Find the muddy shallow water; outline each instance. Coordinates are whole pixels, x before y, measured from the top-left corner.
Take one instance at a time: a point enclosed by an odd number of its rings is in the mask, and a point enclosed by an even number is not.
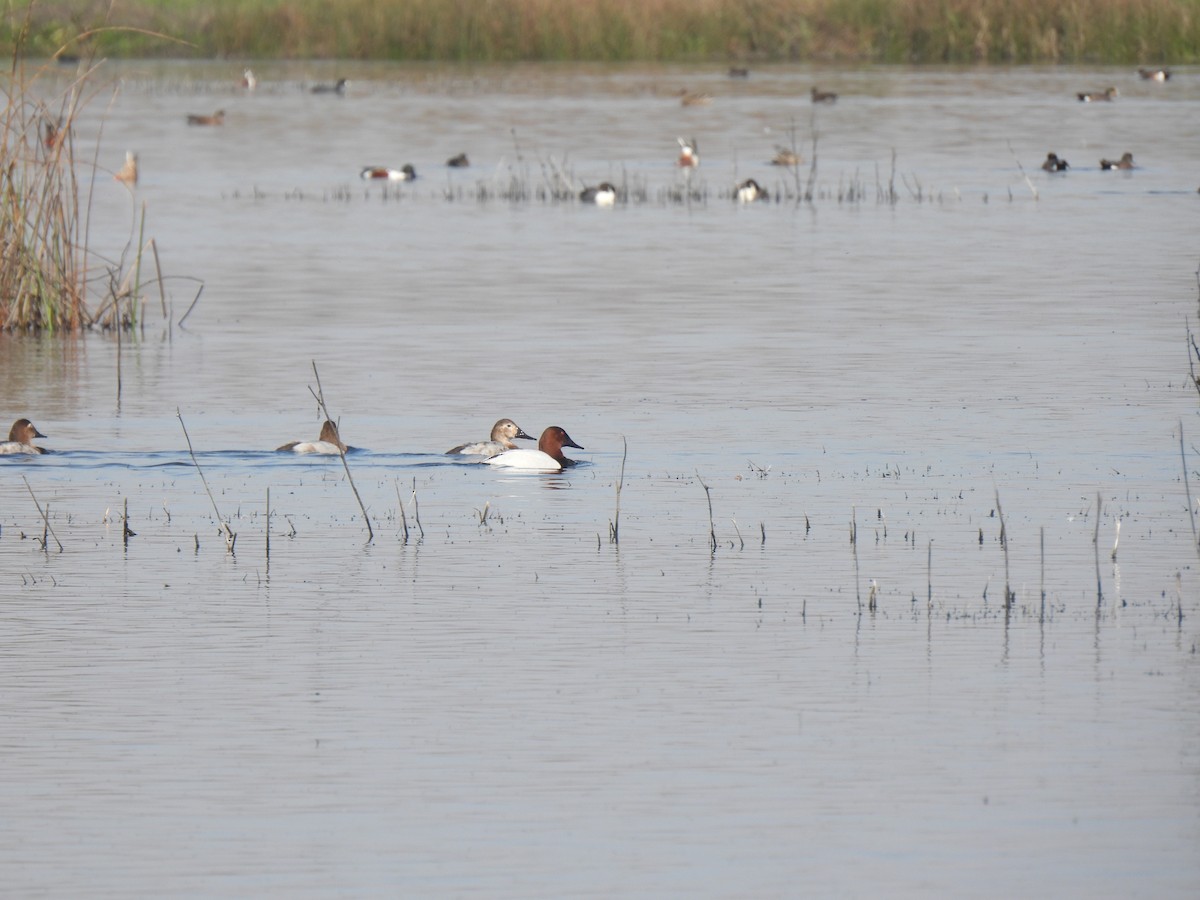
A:
[[[1193,895],[1200,873],[1199,579],[1180,444],[1195,482],[1200,399],[1188,382],[1188,329],[1197,319],[1200,79],[1187,69],[1156,86],[1125,70],[754,70],[746,82],[692,68],[259,66],[260,88],[248,97],[234,87],[241,67],[155,63],[112,67],[120,91],[79,121],[77,140],[102,139],[102,164],[138,151],[143,178],[132,196],[102,171],[94,179],[92,243],[101,258],[116,259],[143,204],[168,277],[169,324],[153,287],[138,340],[0,338],[6,421],[29,414],[55,454],[0,460],[0,716],[0,875],[20,896],[846,896]],[[440,455],[507,415],[532,434],[559,423],[585,448],[563,475],[508,474]],[[312,362],[352,452],[348,465],[375,532],[371,543],[339,459],[292,458],[271,448],[318,432]],[[816,130],[815,202],[731,203],[732,185],[749,176],[785,196],[797,182],[766,162],[794,128],[806,182]],[[544,197],[562,178],[578,188],[608,179],[635,194],[609,211]],[[362,185],[358,168],[411,162],[421,176],[410,186]],[[703,156],[685,203],[675,158],[677,136],[696,137]],[[313,96],[305,87],[342,73],[352,80],[345,98]],[[226,108],[223,129],[188,129],[184,115]],[[1073,93],[1116,83],[1117,103],[1077,104]],[[843,96],[814,114],[806,94],[814,82]],[[1132,151],[1134,172],[1099,172],[1097,161]],[[609,541],[625,439],[619,544]],[[1039,170],[1048,150],[1072,161],[1064,177]],[[714,93],[711,106],[681,107],[682,87]],[[449,171],[443,161],[465,150],[473,166]],[[217,515],[238,535],[227,553]],[[181,416],[212,498],[187,451]]]

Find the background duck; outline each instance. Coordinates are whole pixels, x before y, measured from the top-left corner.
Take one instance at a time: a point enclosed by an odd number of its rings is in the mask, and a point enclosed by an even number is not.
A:
[[[319,84],[315,85],[310,88],[310,93],[315,94],[331,94],[344,95],[348,82],[346,78],[341,78],[334,84]]]
[[[613,206],[616,198],[616,188],[610,183],[604,182],[597,186],[585,188],[579,196],[581,202],[594,204],[598,206]]]
[[[1115,86],[1110,86],[1102,91],[1086,92],[1077,93],[1077,97],[1080,102],[1111,102],[1119,93]]]
[[[138,180],[138,156],[131,151],[126,151],[126,155],[124,164],[120,170],[114,175],[114,179],[131,186],[136,185]]]
[[[398,169],[376,166],[368,166],[361,170],[360,177],[364,180],[413,181],[417,177],[414,167],[410,164],[405,164],[402,168]]]
[[[223,125],[225,114],[225,110],[219,110],[211,115],[187,114],[187,124],[191,126],[219,126]]]
[[[446,164],[448,167],[461,168],[469,167],[469,162],[467,154],[465,152],[457,155],[447,160]]]
[[[828,92],[820,91],[815,85],[811,90],[811,101],[814,103],[826,103],[831,104],[836,102],[839,95],[835,92]]]
[[[459,445],[446,451],[447,455],[455,454],[476,455],[491,457],[508,450],[518,449],[513,439],[522,439],[533,440],[532,436],[525,433],[512,419],[502,418],[495,423],[490,434],[490,439],[486,441]]]
[[[777,151],[771,162],[772,165],[781,166],[797,166],[802,162],[802,158],[798,154],[786,147],[778,146]]]
[[[1103,170],[1130,170],[1134,168],[1133,157],[1132,153],[1126,151],[1119,160],[1100,159],[1100,167]]]
[[[1064,159],[1059,158],[1055,153],[1050,152],[1042,165],[1042,169],[1049,172],[1066,171],[1069,167],[1069,163]]]
[[[677,140],[680,146],[681,150],[678,160],[678,166],[686,168],[695,167],[699,165],[698,147],[694,138],[690,141],[678,136]]]
[[[40,432],[27,417],[16,420],[10,431],[8,441],[0,443],[0,455],[7,455],[26,454],[33,455],[47,453],[45,449],[32,444],[33,439],[47,437]]]
[[[1144,80],[1150,80],[1160,82],[1164,82],[1170,79],[1171,73],[1169,69],[1163,68],[1138,68],[1138,75]]]
[[[753,179],[748,179],[738,185],[735,196],[738,202],[745,203],[768,200],[768,193]]]
[[[288,451],[300,454],[338,455],[347,452],[351,449],[341,441],[337,425],[333,421],[326,419],[322,426],[319,439],[315,441],[294,441],[278,447],[276,451]]]

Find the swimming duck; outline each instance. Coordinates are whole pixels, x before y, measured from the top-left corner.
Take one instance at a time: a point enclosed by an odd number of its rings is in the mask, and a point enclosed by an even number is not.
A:
[[[334,85],[324,84],[317,84],[310,88],[310,93],[315,94],[331,94],[344,95],[348,81],[344,78],[340,78]]]
[[[834,92],[825,92],[820,90],[814,86],[811,90],[811,99],[813,103],[826,103],[831,104],[836,102],[838,98],[838,94]]]
[[[414,167],[410,164],[405,164],[401,169],[373,166],[366,167],[361,170],[360,177],[364,180],[413,181],[417,178]]]
[[[616,190],[614,186],[606,181],[597,186],[585,188],[579,196],[580,202],[594,204],[598,206],[610,207],[614,205],[616,198]]]
[[[136,185],[138,178],[138,156],[131,151],[127,151],[124,164],[120,170],[114,175],[114,179],[131,186]]]
[[[771,161],[771,165],[782,166],[797,166],[802,162],[802,158],[792,150],[778,145],[777,151],[774,157]]]
[[[748,179],[736,187],[736,200],[741,203],[749,203],[757,201],[765,201],[769,199],[767,192],[762,188],[758,184],[754,179]]]
[[[564,446],[580,449],[585,449],[573,441],[560,426],[551,426],[544,431],[539,440],[537,450],[523,449],[509,450],[484,460],[485,464],[499,467],[541,471],[558,471],[575,463],[564,456],[562,450]]]
[[[225,110],[219,110],[210,115],[187,114],[187,123],[191,126],[220,126],[224,124]]]
[[[1132,153],[1125,152],[1119,160],[1100,159],[1100,166],[1102,170],[1130,170],[1134,168],[1133,157]]]
[[[241,84],[242,88],[248,91],[253,91],[257,85],[257,78],[255,74],[250,68],[246,68],[243,73]]]
[[[694,92],[684,89],[679,92],[681,99],[681,105],[687,107],[693,106],[710,105],[713,99],[711,94],[700,92]]]
[[[699,165],[698,147],[694,137],[690,142],[681,137],[678,137],[677,140],[681,148],[680,155],[678,159],[678,166],[687,168],[691,167],[695,167]]]
[[[350,448],[341,441],[336,423],[326,419],[322,426],[319,439],[315,441],[301,441],[291,442],[279,447],[276,451],[288,451],[300,454],[313,454],[334,455],[349,452]]]
[[[1102,91],[1077,93],[1077,97],[1080,102],[1111,102],[1119,93],[1116,87],[1110,86]]]
[[[728,71],[728,77],[733,78],[739,78],[743,79],[748,78],[750,73],[748,68],[744,67],[731,67]]]
[[[466,152],[457,155],[449,159],[446,164],[448,167],[461,168],[469,167],[469,162]]]
[[[1059,158],[1054,152],[1049,152],[1041,168],[1046,171],[1051,172],[1066,171],[1069,167],[1069,163],[1064,159]]]
[[[32,445],[32,440],[36,438],[46,438],[44,434],[40,433],[30,420],[26,418],[21,418],[14,423],[10,431],[8,442],[0,442],[0,455],[28,454],[33,455],[47,453],[45,449]]]
[[[518,449],[513,440],[518,438],[532,440],[532,436],[528,435],[512,420],[508,418],[502,418],[494,424],[488,441],[464,444],[457,446],[446,451],[447,455],[460,454],[479,455],[487,457],[491,457],[508,450]]]
[[[1144,80],[1150,80],[1158,82],[1165,82],[1171,78],[1171,73],[1169,69],[1163,68],[1138,68],[1138,74]]]

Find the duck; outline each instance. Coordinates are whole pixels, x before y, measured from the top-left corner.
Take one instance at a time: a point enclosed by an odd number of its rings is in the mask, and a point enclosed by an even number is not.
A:
[[[750,73],[749,69],[745,67],[730,67],[728,71],[728,78],[737,78],[744,79],[749,77]]]
[[[694,138],[689,141],[679,136],[677,140],[680,146],[681,150],[678,160],[678,166],[686,168],[697,167],[700,161],[697,144]]]
[[[1064,159],[1059,158],[1055,153],[1050,152],[1041,167],[1044,171],[1053,172],[1066,171],[1069,167],[1069,163]]]
[[[777,151],[771,162],[772,165],[781,166],[796,166],[802,163],[802,158],[796,153],[790,149],[782,146],[777,146]]]
[[[1100,165],[1101,170],[1130,170],[1134,168],[1133,157],[1132,153],[1126,151],[1119,160],[1100,159]]]
[[[1110,102],[1120,94],[1115,86],[1110,86],[1102,91],[1086,92],[1081,92],[1077,93],[1077,97],[1080,102]]]
[[[138,156],[131,151],[126,151],[125,162],[121,169],[114,175],[114,179],[131,186],[136,185],[138,180]]]
[[[681,105],[686,107],[695,106],[708,105],[712,103],[713,98],[711,94],[702,92],[695,92],[684,89],[679,92],[681,99]]]
[[[333,421],[326,419],[322,426],[319,438],[315,441],[297,441],[288,443],[277,448],[277,452],[286,451],[302,454],[340,455],[352,450],[341,441],[337,425]]]
[[[52,150],[58,148],[63,142],[66,135],[66,131],[62,126],[61,119],[57,122],[46,121],[43,126],[43,143],[46,148]]]
[[[464,168],[469,167],[469,162],[467,154],[463,152],[447,160],[446,164],[448,167],[459,168]]]
[[[581,202],[609,208],[614,205],[616,198],[616,188],[610,183],[604,182],[594,187],[588,187],[580,193],[579,198]]]
[[[485,464],[497,467],[542,471],[557,471],[575,464],[573,460],[566,459],[562,451],[563,447],[584,448],[573,441],[564,429],[558,426],[549,426],[542,434],[538,442],[538,450],[524,449],[509,450],[484,460]]]
[[[811,90],[810,95],[813,103],[826,103],[831,104],[836,102],[838,98],[838,93],[832,92],[820,91],[815,85]]]
[[[191,126],[220,126],[224,124],[225,110],[218,110],[211,115],[187,114],[187,124]]]
[[[502,418],[496,422],[492,428],[489,441],[463,444],[446,451],[446,455],[461,454],[491,457],[506,451],[518,449],[513,440],[518,439],[534,440],[532,436],[525,433],[512,419]]]
[[[359,176],[364,180],[411,181],[417,178],[414,167],[410,164],[406,164],[399,169],[377,166],[369,166],[362,169]]]
[[[243,73],[241,84],[242,88],[248,91],[253,91],[257,85],[257,78],[255,74],[250,68],[246,68]]]
[[[767,201],[769,198],[767,192],[753,179],[748,179],[738,185],[735,194],[737,201],[741,203],[751,203],[757,201]]]
[[[344,95],[348,81],[344,78],[340,78],[334,85],[324,84],[319,84],[315,85],[310,88],[310,93],[315,94],[331,94]]]
[[[7,442],[0,442],[0,455],[10,455],[23,454],[34,455],[46,453],[45,449],[32,444],[32,439],[48,437],[39,431],[29,419],[21,418],[16,421],[11,428]]]
[[[1159,82],[1165,82],[1171,78],[1171,73],[1169,69],[1165,68],[1140,68],[1137,70],[1141,79]]]

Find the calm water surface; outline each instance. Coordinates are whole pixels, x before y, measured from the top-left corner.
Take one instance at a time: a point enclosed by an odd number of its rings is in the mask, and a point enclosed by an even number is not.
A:
[[[717,68],[262,66],[253,96],[235,89],[241,67],[154,62],[105,68],[112,85],[77,122],[76,141],[101,148],[90,200],[97,275],[118,262],[143,208],[167,278],[168,323],[153,284],[138,340],[0,338],[5,421],[32,416],[53,456],[0,459],[0,876],[12,896],[716,896],[1194,897],[1200,882],[1200,582],[1181,449],[1195,481],[1200,401],[1188,381],[1188,330],[1198,318],[1200,73],[1181,69],[1163,86],[1118,69],[921,70],[765,68],[735,82]],[[440,455],[507,415],[531,433],[561,423],[585,449],[565,475],[511,475]],[[353,452],[348,464],[375,531],[371,543],[340,460],[281,457],[271,448],[318,432],[313,365]],[[611,211],[550,200],[550,188],[607,180],[632,193]],[[815,202],[795,203],[796,177],[767,163],[793,136],[814,184]],[[411,163],[421,178],[388,190],[357,180],[361,166]],[[696,138],[703,162],[686,186],[674,163],[677,135]],[[133,195],[110,179],[128,147],[139,153],[142,179]],[[729,192],[752,176],[782,201],[736,207]],[[307,86],[342,75],[352,80],[345,98],[311,96]],[[223,129],[187,128],[185,114],[227,110]],[[1073,94],[1114,84],[1117,103],[1077,104]],[[1100,173],[1097,161],[1129,150],[1139,169]],[[815,112],[805,97],[814,82],[843,96]],[[608,540],[626,440],[618,547]],[[1062,177],[1038,168],[1051,149],[1073,165]],[[711,91],[711,106],[681,107],[680,89]],[[465,150],[472,167],[450,171],[444,160]],[[182,417],[212,498],[187,451]],[[238,534],[227,553],[219,520]]]

